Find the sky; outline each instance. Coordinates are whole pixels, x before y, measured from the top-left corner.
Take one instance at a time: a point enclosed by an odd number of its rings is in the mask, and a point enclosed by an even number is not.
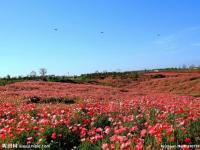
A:
[[[39,68],[47,68],[48,74],[65,75],[70,74],[70,75],[100,71],[119,71],[157,68],[172,67],[178,67],[184,64],[189,65],[200,65],[200,0],[168,0],[164,1],[158,0],[0,0],[0,76],[12,75],[10,76],[27,75],[33,70],[38,72]]]

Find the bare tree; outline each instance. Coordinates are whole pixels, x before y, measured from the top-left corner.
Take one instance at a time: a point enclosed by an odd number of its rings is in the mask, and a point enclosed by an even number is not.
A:
[[[44,77],[47,73],[47,69],[45,68],[40,68],[39,72],[42,77]]]
[[[30,74],[31,77],[36,77],[37,74],[36,71],[31,71]]]

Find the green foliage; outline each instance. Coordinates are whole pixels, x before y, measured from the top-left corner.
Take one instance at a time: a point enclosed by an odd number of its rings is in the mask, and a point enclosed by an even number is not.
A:
[[[32,117],[36,118],[37,116],[37,111],[34,109],[29,112],[29,113]]]
[[[57,103],[72,104],[77,103],[75,102],[80,102],[82,99],[78,97],[70,98],[55,97],[48,98],[42,99],[40,97],[34,96],[32,98],[31,96],[28,100],[28,103],[53,103],[53,104]]]
[[[136,122],[138,124],[136,124],[138,128],[139,131],[145,128],[145,125],[144,125],[146,121],[146,118],[144,117],[139,117]]]
[[[152,108],[150,111],[150,119],[152,124],[155,124],[156,122],[156,113],[157,113],[156,109]]]
[[[71,123],[74,124],[83,124],[84,120],[91,119],[91,116],[87,114],[88,110],[86,109],[82,109],[78,111],[77,111],[71,119]],[[84,126],[88,129],[91,127],[88,125]]]
[[[80,150],[101,150],[100,146],[94,145],[96,144],[92,144],[89,142],[84,142],[80,144],[77,149]]]
[[[167,119],[169,123],[173,125],[174,127],[175,123],[175,114],[173,113],[169,113],[168,115],[168,119]]]
[[[23,133],[17,136],[17,137],[13,142],[17,144],[26,144],[26,138],[28,137],[26,133],[27,132],[23,132]]]
[[[111,77],[115,79],[118,78],[122,80],[124,79],[128,79],[128,78],[133,80],[137,80],[140,76],[141,75],[137,72],[132,71],[129,71],[125,72],[99,72],[88,74],[83,74],[79,77],[77,78],[84,80],[95,80],[99,79],[101,80],[111,76]]]
[[[21,77],[22,76],[16,77],[10,77],[8,74],[6,77],[2,78],[0,78],[0,86],[2,86],[13,83],[18,82],[20,82],[28,80],[36,80],[36,81],[40,80],[50,82],[55,82],[74,83],[89,83],[102,84],[97,81],[98,80],[102,80],[108,77],[112,77],[114,79],[119,79],[123,80],[125,79],[138,80],[143,73],[150,72],[154,71],[156,69],[151,69],[147,70],[146,69],[144,70],[133,71],[117,72],[99,72],[97,71],[94,73],[83,74],[79,76],[62,76],[50,75],[40,76],[32,75]],[[165,71],[169,72],[170,71],[183,72],[188,71],[188,69],[180,68],[164,68],[162,69],[157,69],[156,70],[164,72]],[[165,76],[161,74],[155,74],[157,75],[153,75],[152,78],[165,78]],[[189,80],[195,80],[199,79],[199,77],[193,77]],[[200,70],[200,68],[196,68],[196,70]]]
[[[5,79],[0,79],[0,86],[4,86],[8,84],[12,84],[13,83],[22,81],[23,80],[19,80]]]
[[[48,98],[43,100],[45,104],[46,103],[61,103],[68,104],[72,104],[76,103],[75,100],[76,99],[68,98]]]
[[[188,126],[187,130],[189,134],[188,136],[192,138],[192,140],[193,144],[197,143],[200,144],[200,122],[200,117],[195,121],[190,121],[189,124],[189,128]],[[193,138],[195,137],[199,137],[199,138]]]
[[[145,135],[144,144],[145,148],[146,146],[150,145],[155,148],[156,140],[155,136],[149,134],[148,133],[146,137]]]
[[[98,127],[97,128],[99,127],[104,128],[106,126],[110,126],[111,124],[111,122],[109,120],[108,116],[107,116],[103,114],[102,114],[98,116],[97,117],[94,123],[94,127]]]
[[[44,132],[44,136],[46,136],[46,139],[45,144],[50,144],[51,149],[65,149],[70,150],[74,147],[78,146],[80,143],[80,134],[78,132],[74,133],[73,133],[69,131],[67,126],[65,125],[59,125],[59,127],[55,129],[50,127],[47,127]],[[52,133],[56,133],[57,137],[57,138],[53,140],[51,136],[52,136]]]

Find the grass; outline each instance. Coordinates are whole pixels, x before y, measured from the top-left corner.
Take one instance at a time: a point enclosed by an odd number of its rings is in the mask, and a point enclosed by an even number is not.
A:
[[[11,84],[17,82],[21,82],[25,80],[19,80],[5,79],[0,79],[0,86],[4,86],[8,84]]]

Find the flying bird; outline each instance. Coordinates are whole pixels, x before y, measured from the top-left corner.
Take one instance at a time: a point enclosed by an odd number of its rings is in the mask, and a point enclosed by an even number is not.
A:
[[[100,33],[102,34],[105,33],[101,31]]]
[[[54,31],[58,31],[58,28],[54,28]]]
[[[157,36],[160,36],[160,34],[157,34]]]

